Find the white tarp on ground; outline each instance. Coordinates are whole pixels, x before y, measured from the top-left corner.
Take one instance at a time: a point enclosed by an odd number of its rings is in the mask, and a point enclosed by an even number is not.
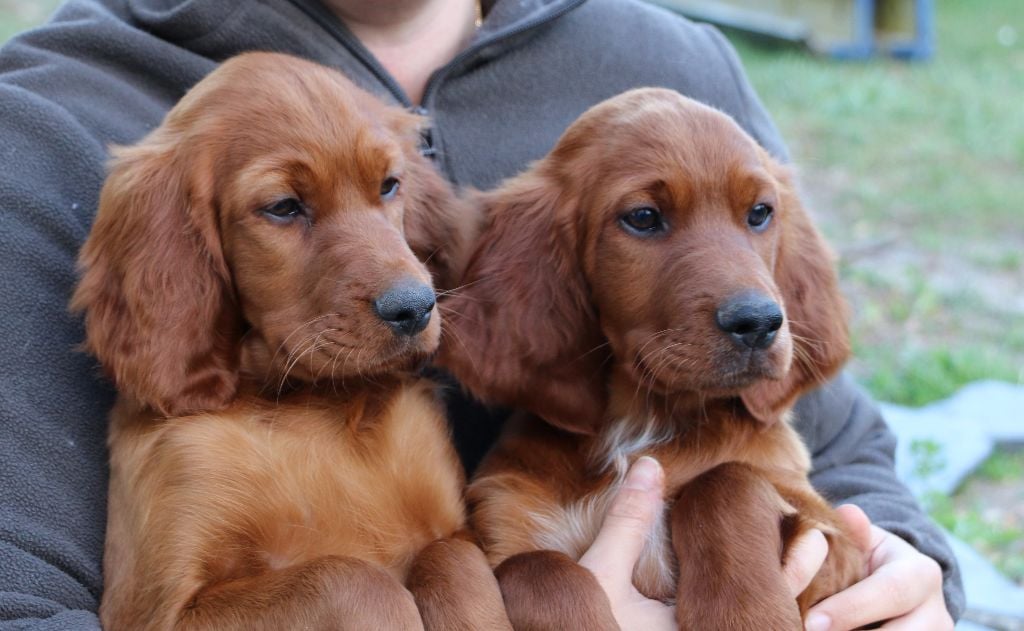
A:
[[[898,439],[897,472],[919,497],[930,491],[949,494],[989,455],[997,444],[1024,444],[1024,386],[994,381],[983,381],[967,385],[951,398],[918,409],[883,403],[883,411]],[[1008,628],[1024,629],[1024,591],[1000,574],[995,568],[963,542],[949,537],[962,568],[969,609],[1019,620],[1021,625]],[[957,626],[958,631],[979,631],[993,628],[965,621]]]

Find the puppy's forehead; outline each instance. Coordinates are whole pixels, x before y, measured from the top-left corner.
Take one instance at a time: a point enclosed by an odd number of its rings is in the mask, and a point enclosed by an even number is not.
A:
[[[389,108],[336,71],[306,61],[279,55],[258,53],[241,56],[228,61],[190,92],[177,108],[179,122],[188,127],[252,142],[287,142],[304,138],[324,142],[352,142],[356,135],[375,132],[384,143],[391,137]]]
[[[607,117],[608,123],[617,126],[630,127],[647,123],[654,119],[669,118],[680,113],[695,113],[703,111],[710,113],[714,111],[676,92],[667,89],[647,88],[627,92],[605,102],[601,108],[595,108],[595,113]]]
[[[396,116],[390,109],[334,71],[321,67],[303,65],[291,69],[286,65],[262,73],[245,82],[238,72],[207,100],[219,114],[202,123],[208,136],[231,139],[232,153],[242,159],[273,155],[283,159],[287,156],[314,162],[323,167],[335,168],[340,164],[376,175],[385,165],[400,159],[402,138],[396,133]]]
[[[674,91],[660,88],[642,88],[621,94],[590,109],[573,124],[561,140],[558,153],[564,156],[575,156],[593,160],[615,173],[622,173],[624,168],[650,172],[681,169],[695,176],[737,168],[757,168],[761,163],[761,155],[756,142],[726,114],[688,98]]]
[[[663,90],[652,90],[627,101],[626,106],[619,109],[613,123],[626,137],[641,137],[647,143],[692,155],[697,154],[705,157],[746,155],[754,158],[757,144],[739,126],[732,118],[717,110],[671,91]]]
[[[670,90],[660,89],[641,89],[625,93],[589,110],[566,135],[560,147],[561,157],[572,158],[567,163],[572,172],[577,173],[580,161],[590,165],[586,171],[592,176],[591,188],[606,191],[622,206],[621,197],[668,194],[678,207],[691,207],[691,201],[715,199],[746,203],[772,186],[772,179],[766,169],[765,154],[753,139],[729,116]]]

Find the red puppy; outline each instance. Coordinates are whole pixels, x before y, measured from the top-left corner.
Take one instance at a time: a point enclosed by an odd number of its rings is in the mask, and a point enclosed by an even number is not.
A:
[[[111,479],[101,618],[106,629],[368,629],[499,629],[508,627],[496,583],[481,552],[470,543],[450,538],[464,526],[461,470],[431,384],[414,377],[414,369],[438,344],[440,330],[430,272],[420,261],[429,256],[443,284],[462,243],[460,206],[440,176],[417,151],[419,118],[379,102],[334,71],[284,55],[250,54],[230,60],[195,87],[139,145],[119,150],[102,194],[95,224],[81,255],[82,276],[72,307],[85,313],[87,345],[120,391],[110,422]]]
[[[463,278],[464,288],[452,297],[442,361],[480,399],[529,411],[513,419],[469,488],[471,521],[498,573],[510,617],[518,629],[615,629],[604,593],[575,562],[590,545],[629,462],[646,453],[664,463],[668,491],[665,518],[633,574],[636,587],[649,597],[677,603],[679,628],[697,630],[802,630],[801,614],[814,602],[858,580],[861,557],[832,510],[808,483],[809,456],[786,416],[797,396],[835,373],[848,355],[845,314],[827,248],[801,207],[787,173],[727,116],[667,90],[643,89],[615,97],[589,110],[568,129],[551,153],[523,175],[478,198],[488,222]],[[811,527],[825,531],[831,550],[824,568],[797,601],[789,593],[781,569],[794,539]]]

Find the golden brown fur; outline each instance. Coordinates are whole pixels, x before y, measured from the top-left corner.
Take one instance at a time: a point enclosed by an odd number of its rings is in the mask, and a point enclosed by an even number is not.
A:
[[[111,480],[101,619],[106,629],[471,629],[507,627],[496,583],[480,553],[465,541],[450,539],[463,527],[462,474],[433,385],[414,377],[416,365],[435,350],[440,334],[426,258],[442,287],[456,267],[466,219],[449,188],[418,151],[419,118],[380,103],[334,71],[279,54],[249,54],[230,60],[196,86],[141,144],[118,150],[91,235],[81,253],[82,276],[72,307],[85,313],[87,345],[120,391],[110,425]],[[409,296],[391,291],[397,286],[413,287],[430,301],[417,303],[416,325],[399,334],[400,314],[386,316],[382,295],[399,304]]]
[[[848,354],[845,314],[827,248],[802,208],[786,171],[725,115],[664,89],[630,91],[590,109],[567,130],[551,153],[522,175],[478,199],[488,218],[459,290],[447,303],[442,362],[482,400],[527,410],[513,419],[469,486],[471,523],[498,574],[513,625],[528,628],[589,628],[562,624],[556,616],[539,621],[522,612],[550,611],[571,598],[562,592],[530,592],[529,585],[562,561],[520,563],[520,556],[550,549],[575,560],[588,548],[630,461],[651,454],[666,467],[667,513],[637,566],[633,582],[644,595],[676,603],[680,629],[802,630],[801,615],[812,603],[854,582],[861,572],[860,555],[828,504],[809,486],[809,455],[785,416],[798,395],[834,374]],[[782,565],[793,538],[812,527],[822,528],[832,545],[826,566],[796,602],[783,581]],[[723,310],[753,295],[779,312],[775,327],[761,346],[744,346],[742,331],[723,328]],[[607,602],[585,579],[575,588],[578,601]],[[638,230],[633,224],[652,209],[659,220],[653,230]],[[774,208],[769,220],[754,227],[754,208],[762,203]]]

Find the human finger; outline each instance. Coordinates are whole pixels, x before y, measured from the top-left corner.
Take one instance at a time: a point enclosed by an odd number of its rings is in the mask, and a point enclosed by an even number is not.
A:
[[[897,618],[912,612],[920,606],[936,591],[941,592],[941,575],[937,563],[912,549],[915,556],[905,556],[884,564],[865,579],[849,588],[824,600],[807,612],[806,631],[848,631],[869,624]]]
[[[580,559],[580,564],[594,572],[600,580],[625,585],[631,584],[632,573],[655,522],[661,515],[664,474],[660,464],[652,458],[645,456],[638,459],[629,470],[621,488],[612,502],[597,536],[589,549]]]
[[[805,590],[819,570],[828,553],[828,543],[823,533],[817,529],[811,529],[800,536],[792,544],[783,567],[783,573],[794,599]]]
[[[861,508],[853,504],[844,504],[836,508],[836,512],[843,521],[846,527],[846,531],[858,548],[865,552],[869,552],[877,542],[873,540],[872,524],[870,520]]]
[[[926,604],[908,614],[889,621],[879,628],[890,631],[917,631],[923,629],[931,631],[953,631],[955,624],[947,609],[943,597],[929,599]]]

